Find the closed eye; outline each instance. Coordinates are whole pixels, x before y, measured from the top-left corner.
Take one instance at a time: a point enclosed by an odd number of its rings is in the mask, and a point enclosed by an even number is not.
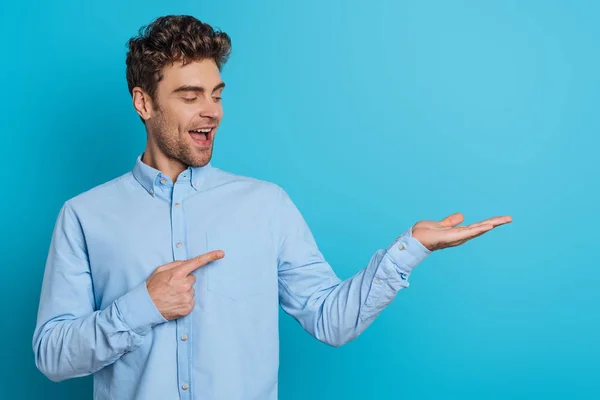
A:
[[[183,97],[182,100],[187,103],[191,103],[197,100],[199,98],[197,97]]]

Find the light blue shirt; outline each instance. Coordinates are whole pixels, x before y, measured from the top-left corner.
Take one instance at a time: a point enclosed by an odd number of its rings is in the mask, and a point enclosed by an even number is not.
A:
[[[37,323],[33,339],[36,364],[44,374],[54,381],[94,374],[94,399],[277,400],[279,344],[278,337],[279,305],[316,339],[333,346],[340,346],[356,338],[408,283],[409,272],[431,252],[407,231],[387,248],[377,251],[365,267],[350,279],[341,281],[321,254],[303,217],[285,192],[274,184],[228,173],[210,165],[184,170],[174,184],[169,177],[143,163],[140,156],[131,172],[79,195],[65,203],[59,214],[52,238],[43,281]],[[184,260],[216,249],[223,250],[226,257],[196,270],[195,307],[191,314],[176,320],[166,321],[151,300],[145,282],[157,267],[175,260]]]

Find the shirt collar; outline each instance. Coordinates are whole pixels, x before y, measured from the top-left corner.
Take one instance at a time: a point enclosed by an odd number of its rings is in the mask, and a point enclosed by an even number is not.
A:
[[[142,161],[143,153],[138,156],[132,172],[135,178],[144,188],[150,195],[154,196],[155,192],[155,185],[163,179],[169,179],[160,171],[146,164]],[[177,178],[177,182],[185,182],[198,192],[206,176],[207,173],[212,167],[210,162],[203,167],[189,167],[185,170],[181,172]]]

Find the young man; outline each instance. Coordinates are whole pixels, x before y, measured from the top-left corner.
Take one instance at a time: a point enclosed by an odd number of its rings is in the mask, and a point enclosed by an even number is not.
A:
[[[224,86],[219,73],[230,52],[231,38],[190,16],[161,16],[128,43],[127,79],[134,107],[146,126],[147,145],[131,172],[67,201],[61,209],[53,235],[44,278],[33,344],[37,367],[53,381],[94,374],[94,399],[199,399],[224,400],[277,399],[278,370],[278,304],[317,339],[336,347],[355,339],[408,283],[410,271],[434,250],[458,245],[512,219],[501,216],[468,226],[458,226],[464,218],[457,213],[439,222],[421,221],[401,235],[390,247],[376,252],[363,270],[341,282],[321,255],[305,221],[286,193],[276,185],[220,171],[210,164],[214,142],[223,114],[221,98]]]

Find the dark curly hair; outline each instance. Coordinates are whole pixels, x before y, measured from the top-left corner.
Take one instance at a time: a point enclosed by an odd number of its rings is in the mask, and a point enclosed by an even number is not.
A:
[[[150,24],[139,29],[138,36],[131,38],[128,42],[128,50],[126,60],[126,75],[130,95],[136,86],[141,88],[154,98],[158,84],[163,77],[162,71],[165,66],[177,62],[187,63],[204,59],[213,59],[220,71],[231,53],[231,39],[226,33],[214,29],[209,25],[200,21],[194,17],[186,15],[170,15],[157,18]]]

